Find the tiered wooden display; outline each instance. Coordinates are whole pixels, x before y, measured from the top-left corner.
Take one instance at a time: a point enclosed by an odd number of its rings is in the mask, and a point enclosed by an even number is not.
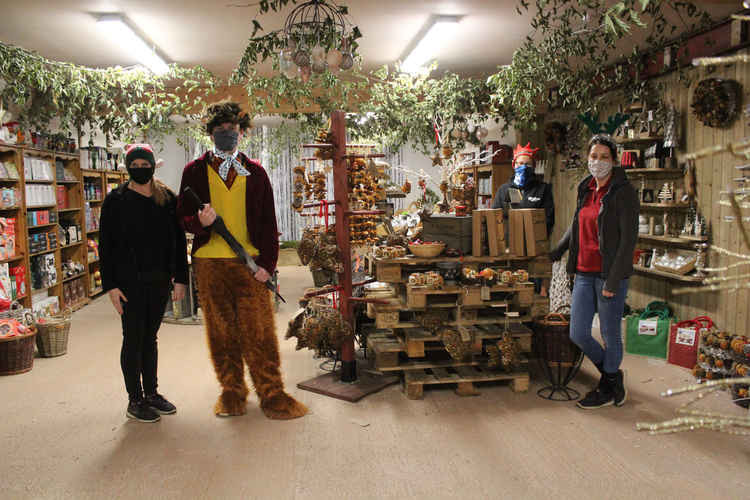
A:
[[[487,289],[483,297],[481,285],[447,286],[437,290],[407,285],[409,273],[435,268],[436,263],[459,262],[457,257],[420,258],[412,256],[395,259],[375,259],[373,263],[378,281],[389,283],[397,290],[397,298],[387,299],[390,304],[371,304],[376,330],[368,336],[368,348],[374,356],[374,367],[381,372],[402,373],[405,395],[412,400],[422,398],[424,385],[455,384],[459,395],[476,394],[473,385],[478,382],[509,380],[513,391],[527,391],[529,384],[526,354],[531,352],[531,331],[522,323],[541,313],[547,299],[535,297],[533,283],[498,284]],[[440,338],[430,330],[423,327],[421,322],[425,315],[441,314],[444,319],[443,325],[462,328],[474,340],[471,349],[473,356],[458,362],[449,356]],[[484,340],[498,341],[507,327],[518,346],[523,360],[521,369],[511,373],[487,367],[487,357],[481,354]],[[465,257],[460,260],[465,264],[484,264],[537,271],[539,266],[530,265],[533,258],[503,255],[494,257]]]

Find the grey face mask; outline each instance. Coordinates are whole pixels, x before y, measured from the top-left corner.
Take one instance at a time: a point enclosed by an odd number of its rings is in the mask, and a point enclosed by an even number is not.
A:
[[[239,135],[237,131],[233,130],[218,129],[214,131],[213,137],[216,148],[225,152],[231,152],[236,149],[238,142],[238,137]]]

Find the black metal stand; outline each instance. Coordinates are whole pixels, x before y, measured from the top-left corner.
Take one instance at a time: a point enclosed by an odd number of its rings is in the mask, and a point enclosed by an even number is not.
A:
[[[545,399],[555,401],[570,401],[580,399],[580,393],[574,389],[567,386],[578,373],[583,360],[583,353],[580,353],[578,359],[569,366],[564,366],[566,363],[553,362],[549,362],[540,358],[540,362],[543,366],[546,375],[551,384],[542,388],[537,391],[537,395]]]
[[[578,347],[569,340],[569,321],[562,314],[551,314],[533,324],[534,332],[534,342],[536,354],[550,384],[538,390],[537,395],[545,399],[555,401],[570,401],[580,399],[580,392],[567,386],[577,374],[583,361],[584,354]]]
[[[341,382],[353,382],[357,380],[357,369],[356,360],[352,361],[342,361],[341,376]]]

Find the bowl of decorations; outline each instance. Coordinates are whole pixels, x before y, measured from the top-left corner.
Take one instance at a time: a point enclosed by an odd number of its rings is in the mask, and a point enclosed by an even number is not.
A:
[[[445,242],[433,242],[416,240],[409,245],[409,249],[414,255],[418,257],[431,258],[439,256],[442,253],[446,246]]]
[[[499,278],[499,274],[495,270],[491,268],[484,268],[479,274],[483,281],[483,284],[487,286],[493,286],[497,283]]]

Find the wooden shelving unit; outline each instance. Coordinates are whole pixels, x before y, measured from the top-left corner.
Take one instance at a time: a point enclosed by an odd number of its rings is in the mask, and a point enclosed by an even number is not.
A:
[[[25,307],[32,307],[32,294],[42,291],[48,291],[50,296],[57,296],[61,308],[69,307],[75,310],[90,302],[89,297],[101,293],[101,289],[95,289],[91,284],[90,275],[98,269],[98,259],[89,263],[87,253],[87,240],[89,235],[98,235],[98,229],[90,232],[86,232],[85,203],[83,189],[83,178],[98,178],[102,189],[102,196],[106,195],[106,182],[123,182],[127,174],[123,172],[81,169],[80,154],[73,154],[42,150],[21,146],[0,144],[0,161],[14,163],[19,174],[19,179],[0,178],[0,184],[4,187],[17,187],[20,196],[18,205],[13,207],[0,208],[0,217],[14,217],[16,221],[16,256],[0,261],[0,265],[17,263],[26,267],[26,285],[28,293],[16,299]],[[54,253],[58,280],[54,285],[32,290],[31,269],[31,261],[33,257]],[[56,178],[57,162],[62,162],[65,169],[72,173],[75,179],[63,179],[43,180],[27,179],[24,170],[24,156],[43,159],[49,162]],[[63,209],[55,204],[26,206],[26,185],[52,186],[57,191],[64,188],[68,203]],[[29,235],[46,232],[58,232],[58,240],[56,248],[32,254],[28,252]],[[63,284],[74,282],[79,279],[84,280],[85,299],[72,303],[66,303],[63,291]],[[60,238],[58,227],[63,220],[80,227],[80,240],[67,245]],[[57,217],[57,222],[32,226],[27,226],[27,216],[28,212],[48,210]],[[84,271],[68,278],[62,279],[62,263],[71,260],[84,264]],[[99,199],[90,203],[101,204],[103,200]]]
[[[708,237],[678,237],[660,236],[639,234],[639,240],[655,243],[660,243],[668,245],[680,245],[693,247],[695,244],[708,241]]]
[[[634,265],[634,269],[637,273],[647,275],[668,279],[685,283],[696,284],[701,283],[704,278],[686,275],[680,275],[662,271],[638,265]]]

